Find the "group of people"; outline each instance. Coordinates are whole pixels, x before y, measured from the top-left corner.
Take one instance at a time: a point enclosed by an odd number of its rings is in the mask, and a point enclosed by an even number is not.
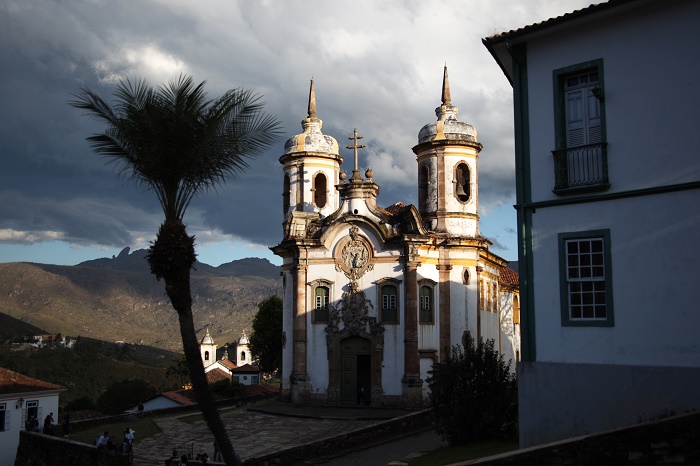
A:
[[[31,415],[25,420],[25,431],[42,432],[49,435],[56,435],[56,426],[53,413],[51,411],[44,419],[42,428],[40,430],[39,421],[35,416]],[[63,433],[65,436],[69,436],[70,432],[70,414],[69,412],[64,416]]]
[[[135,436],[134,435],[135,431],[128,427],[124,430],[122,443],[117,444],[115,440],[117,438],[113,435],[109,435],[109,431],[105,431],[102,436],[97,439],[95,443],[98,449],[106,449],[121,454],[131,454],[132,452],[133,444]]]

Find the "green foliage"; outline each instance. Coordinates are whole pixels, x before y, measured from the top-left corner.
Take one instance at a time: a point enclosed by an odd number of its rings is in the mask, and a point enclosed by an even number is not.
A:
[[[166,376],[169,377],[175,378],[181,388],[186,385],[190,384],[189,372],[186,359],[184,354],[173,359],[173,364],[168,367],[166,371]]]
[[[97,400],[98,410],[106,414],[118,414],[124,411],[128,408],[154,396],[157,393],[154,387],[143,380],[139,379],[125,379],[111,385]]]
[[[224,398],[234,398],[246,395],[246,389],[244,385],[238,382],[225,379],[213,383],[209,385],[212,393],[217,396]]]
[[[75,399],[66,404],[65,411],[87,410],[98,410],[97,406],[91,398],[87,396],[83,396],[83,397]]]
[[[0,347],[0,366],[37,379],[61,385],[69,389],[59,395],[61,409],[74,400],[84,399],[95,400],[113,383],[128,378],[139,378],[156,388],[157,391],[166,391],[175,388],[175,384],[165,376],[166,368],[141,364],[130,359],[120,360],[115,357],[112,345],[102,345],[98,341],[80,338],[72,350],[60,347],[21,351],[10,351],[10,347]]]
[[[436,363],[427,381],[431,390],[430,397],[435,418],[437,432],[452,445],[459,445],[479,441],[511,438],[517,431],[518,414],[517,401],[517,382],[515,376],[510,371],[510,362],[506,363],[494,348],[493,340],[481,341],[475,346],[473,338],[467,337],[464,352],[458,344],[452,348],[452,353],[444,363]]]
[[[282,299],[278,296],[273,295],[260,302],[258,306],[259,310],[253,320],[252,327],[253,332],[249,340],[249,344],[253,357],[257,359],[260,369],[264,372],[272,373],[280,369],[282,362],[283,332],[282,325]]]

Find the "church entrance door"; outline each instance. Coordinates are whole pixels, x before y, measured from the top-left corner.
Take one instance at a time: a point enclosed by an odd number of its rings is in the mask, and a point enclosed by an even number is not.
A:
[[[371,401],[370,399],[371,389],[371,345],[369,340],[359,337],[351,337],[341,341],[341,403],[344,405],[369,405]]]

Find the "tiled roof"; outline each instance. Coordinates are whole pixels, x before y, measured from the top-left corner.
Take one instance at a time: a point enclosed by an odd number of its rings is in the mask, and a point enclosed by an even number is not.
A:
[[[267,393],[279,393],[279,387],[278,387],[264,383],[261,383],[256,385],[246,385],[246,395],[259,395]]]
[[[397,214],[406,207],[406,204],[405,204],[401,202],[396,202],[396,203],[389,206],[385,208],[384,209],[392,215],[396,215]]]
[[[225,367],[229,369],[235,369],[237,366],[231,360],[225,359],[227,360],[222,360],[216,361]]]
[[[164,392],[160,394],[162,396],[178,403],[182,405],[192,405],[196,404],[196,397],[193,390],[180,390],[178,391],[174,391]]]
[[[207,383],[210,384],[222,380],[230,380],[231,376],[223,370],[219,368],[216,368],[204,374],[206,375]]]
[[[67,390],[66,387],[32,378],[4,368],[0,368],[0,394],[9,394],[58,390],[62,391]]]
[[[525,34],[573,20],[596,12],[613,8],[623,5],[633,3],[638,0],[609,0],[608,2],[602,3],[594,3],[587,7],[581,9],[539,22],[516,29],[494,35],[485,39],[485,41],[492,41]]]
[[[501,267],[499,271],[499,283],[503,285],[515,286],[519,286],[519,274],[513,270],[507,267]]]
[[[249,373],[254,372],[260,372],[260,370],[258,367],[248,364],[232,369],[232,372],[245,372]]]

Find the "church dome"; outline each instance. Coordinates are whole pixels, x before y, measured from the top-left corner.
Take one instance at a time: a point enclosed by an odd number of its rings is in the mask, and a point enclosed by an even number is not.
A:
[[[239,339],[238,342],[239,345],[247,345],[249,344],[249,340],[245,332],[245,330],[243,334]]]
[[[301,152],[310,152],[325,153],[339,158],[339,148],[336,139],[321,132],[323,123],[321,119],[317,118],[314,86],[312,79],[311,83],[308,110],[308,117],[301,122],[302,127],[304,131],[300,134],[293,136],[286,141],[284,153],[286,155]]]
[[[206,334],[201,341],[201,344],[204,345],[213,345],[215,344],[213,339],[209,333],[208,328]]]
[[[438,119],[436,122],[427,124],[420,130],[418,137],[419,145],[431,141],[445,140],[459,142],[477,142],[477,132],[473,125],[463,122],[457,120],[458,107],[452,105],[450,95],[447,67],[445,65],[444,72],[442,95],[442,105],[435,110]]]

